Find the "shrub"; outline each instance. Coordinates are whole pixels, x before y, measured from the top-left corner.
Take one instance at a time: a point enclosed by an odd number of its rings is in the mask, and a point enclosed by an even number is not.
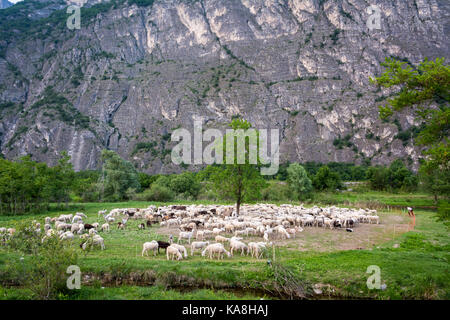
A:
[[[286,201],[291,199],[291,196],[292,192],[288,185],[284,183],[276,182],[274,182],[269,184],[269,186],[261,191],[262,199],[266,201]]]
[[[324,166],[319,169],[313,180],[313,185],[315,189],[321,191],[325,190],[329,190],[333,191],[337,189],[339,189],[343,187],[339,174],[330,170],[329,166]]]
[[[164,202],[172,200],[174,196],[173,192],[168,188],[162,185],[161,185],[154,183],[152,185],[150,189],[147,189],[143,192],[135,195],[134,198],[135,200],[144,201],[159,201]]]
[[[72,248],[68,242],[60,241],[57,235],[42,242],[41,237],[35,234],[31,225],[22,224],[17,230],[11,241],[11,247],[25,254],[32,254],[19,260],[10,260],[6,268],[6,276],[13,277],[19,284],[24,286],[30,290],[36,299],[53,299],[67,292],[66,281],[68,276],[66,273],[67,267],[71,265],[76,265],[77,261],[77,256],[76,251]],[[17,246],[18,243],[23,245]]]
[[[306,197],[312,190],[312,183],[307,174],[306,170],[300,164],[296,163],[291,163],[287,169],[287,180],[290,186],[299,198]]]
[[[200,183],[195,179],[195,175],[190,172],[186,172],[176,175],[169,183],[170,189],[176,193],[186,198],[193,198],[195,199],[198,195],[200,191],[201,187]]]

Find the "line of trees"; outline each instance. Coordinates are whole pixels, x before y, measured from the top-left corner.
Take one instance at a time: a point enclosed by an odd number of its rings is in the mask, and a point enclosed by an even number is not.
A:
[[[44,163],[40,163],[31,160],[30,156],[25,156],[14,162],[3,159],[0,159],[0,214],[19,214],[27,212],[38,212],[47,208],[49,203],[54,202],[60,204],[69,202],[74,174],[70,158],[66,153],[62,153],[62,156],[57,165],[53,167],[49,167]]]
[[[0,214],[21,214],[31,212],[40,212],[48,209],[50,203],[56,203],[60,207],[67,206],[69,202],[111,202],[132,200],[149,201],[193,200],[197,199],[220,200],[239,200],[239,204],[250,200],[302,200],[310,198],[314,192],[345,190],[341,171],[334,166],[314,164],[313,169],[308,172],[308,167],[295,162],[287,165],[282,173],[283,178],[272,181],[259,175],[259,165],[211,165],[196,173],[187,171],[179,174],[165,175],[150,175],[137,171],[130,162],[123,159],[113,151],[106,150],[102,152],[102,170],[74,172],[68,154],[63,152],[56,166],[50,168],[44,163],[33,161],[27,156],[15,161],[0,159]],[[395,190],[414,191],[418,184],[419,178],[398,159],[389,166],[364,167],[365,178],[370,188],[374,190],[397,191]],[[433,191],[436,179],[431,182],[425,175],[422,183]],[[350,167],[346,164],[337,168],[359,168],[356,166]]]

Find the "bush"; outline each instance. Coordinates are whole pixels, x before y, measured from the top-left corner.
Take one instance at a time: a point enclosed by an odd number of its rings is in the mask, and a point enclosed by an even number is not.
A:
[[[60,241],[57,235],[42,242],[40,236],[36,235],[31,226],[25,224],[18,227],[16,232],[10,242],[11,248],[15,249],[25,254],[31,254],[16,260],[9,261],[5,272],[7,277],[12,278],[21,285],[31,290],[35,299],[54,299],[68,292],[66,281],[68,276],[66,272],[68,266],[77,264],[77,256],[76,251],[72,248],[68,242]]]
[[[445,225],[450,226],[450,204],[448,200],[440,200],[438,203],[438,207],[437,211],[438,219],[439,221],[443,221]]]
[[[289,185],[294,191],[299,198],[303,198],[307,197],[312,190],[312,183],[308,176],[306,171],[301,165],[297,163],[292,163],[294,164],[290,164],[287,170],[287,178]]]
[[[292,191],[291,190],[287,184],[274,181],[274,182],[270,183],[268,187],[262,190],[261,195],[262,193],[262,199],[266,201],[286,201],[290,200],[292,195]]]
[[[408,169],[406,167],[401,160],[397,160],[392,162],[389,168],[378,166],[369,168],[367,172],[367,178],[369,182],[371,189],[376,190],[397,190],[401,189],[407,191],[411,191],[417,188],[418,182],[418,178]]]
[[[339,174],[330,170],[331,169],[327,166],[323,166],[325,167],[321,167],[315,176],[313,180],[313,184],[315,189],[320,191],[327,190],[336,191],[334,190],[339,189],[343,188],[343,187]]]
[[[370,188],[373,190],[385,190],[386,186],[387,186],[388,176],[388,169],[380,166],[376,166],[378,167],[370,167],[367,172],[367,179],[369,182]]]
[[[150,187],[152,188],[148,189],[141,193],[135,195],[133,199],[140,201],[157,201],[164,202],[172,200],[174,196],[173,192],[168,188],[162,185],[160,185],[156,183],[155,183]]]
[[[201,187],[200,183],[196,179],[194,174],[190,172],[186,172],[177,175],[171,179],[169,183],[170,189],[179,195],[183,196],[185,198],[191,198],[196,199],[200,191]]]

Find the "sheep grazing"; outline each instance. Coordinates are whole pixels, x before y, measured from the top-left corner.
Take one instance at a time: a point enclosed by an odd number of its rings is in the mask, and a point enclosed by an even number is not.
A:
[[[145,229],[145,225],[146,224],[142,223],[138,225],[138,229],[141,230]]]
[[[246,230],[236,230],[235,232],[235,236],[248,236],[248,231]]]
[[[76,223],[72,224],[71,228],[71,232],[75,234],[75,233],[80,234],[84,231],[84,225],[82,224],[81,224]]]
[[[96,229],[92,228],[88,230],[90,231],[88,232],[90,236],[93,236],[97,234],[97,233]]]
[[[71,231],[67,231],[63,233],[60,236],[60,240],[70,240],[74,239],[74,235]]]
[[[250,242],[248,245],[248,255],[250,252],[251,257],[254,257],[258,259],[262,258],[263,251],[266,247],[266,243],[262,242],[257,242],[259,243],[254,242]]]
[[[96,229],[95,228],[93,225],[89,224],[85,223],[87,224],[84,224],[84,229],[88,230],[92,229]]]
[[[55,226],[57,231],[65,231],[71,229],[71,224],[66,223],[62,222],[61,222],[57,224],[55,224]]]
[[[92,226],[96,229],[100,228],[99,227],[99,223],[95,222],[97,223],[93,223]]]
[[[229,257],[232,257],[231,256],[230,252],[227,251],[222,244],[218,243],[214,243],[216,244],[211,244],[209,245],[203,250],[201,255],[204,256],[207,254],[210,259],[214,259],[213,258],[216,253],[217,255],[218,260],[221,259],[223,259],[223,255],[226,254],[228,258]]]
[[[232,239],[234,240],[230,240],[231,255],[233,255],[233,252],[236,251],[240,250],[241,252],[241,256],[244,255],[245,252],[248,251],[248,246],[244,243],[240,241],[236,240]]]
[[[86,214],[79,212],[78,212],[74,215],[76,216],[83,217],[81,218],[86,218],[87,220],[87,218]]]
[[[94,248],[94,246],[100,246],[101,250],[103,250],[105,249],[104,240],[101,236],[97,235],[95,235],[91,238],[91,244]],[[87,246],[88,245],[90,241],[89,241],[90,239],[88,239],[88,240],[81,244],[80,243],[80,247],[84,250],[86,250]]]
[[[191,256],[193,256],[195,252],[196,249],[202,249],[209,245],[209,241],[196,241],[191,243]]]
[[[98,217],[103,216],[107,213],[107,210],[102,210],[98,211]]]
[[[177,248],[179,251],[184,257],[185,258],[189,257],[188,256],[186,248],[184,246],[177,244],[171,244],[171,246]]]
[[[105,232],[108,231],[109,233],[110,229],[110,225],[107,223],[103,224],[102,223],[101,230],[101,231]]]
[[[165,249],[166,252],[167,250],[167,249],[171,244],[167,242],[161,241],[157,241],[158,243],[158,254],[159,252],[159,248],[164,249]]]
[[[124,230],[125,228],[125,224],[121,222],[118,222],[117,227],[117,229],[121,229]]]
[[[216,236],[225,231],[225,229],[223,228],[214,228],[212,231],[213,235],[214,235]]]
[[[204,231],[197,231],[196,236],[196,240],[204,240],[205,236],[205,235]]]
[[[143,257],[145,252],[148,257],[148,251],[153,251],[154,256],[156,256],[157,251],[159,247],[158,242],[154,240],[150,242],[145,242],[143,245],[142,255]]]
[[[51,224],[51,218],[50,217],[46,217],[45,220],[45,224]]]
[[[182,239],[188,239],[188,242],[190,245],[191,239],[193,237],[193,233],[192,231],[190,232],[185,232],[181,231],[179,234],[178,241],[179,244]]]
[[[375,224],[379,224],[379,216],[369,216],[368,219],[369,217],[369,222],[370,224],[374,223]]]
[[[225,243],[229,241],[230,239],[219,235],[215,237],[215,241],[219,243]]]
[[[182,256],[180,252],[177,248],[171,245],[169,246],[168,246],[166,250],[167,260],[174,260],[175,257],[176,259],[177,260],[182,260]]]
[[[75,215],[72,220],[72,224],[77,223],[81,223],[83,222],[83,218],[81,216]]]
[[[81,239],[85,240],[89,238],[89,234],[85,233],[85,234],[80,235],[80,239]]]
[[[289,232],[287,233],[293,236],[294,239],[296,237],[296,233],[298,233],[303,232],[303,228],[299,227],[295,227],[293,228],[289,228],[285,231]]]

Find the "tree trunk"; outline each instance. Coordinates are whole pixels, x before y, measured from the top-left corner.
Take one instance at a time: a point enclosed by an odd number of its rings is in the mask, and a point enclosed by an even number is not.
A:
[[[437,205],[438,201],[438,196],[436,193],[434,196],[434,204]]]
[[[236,216],[239,216],[240,210],[240,206],[241,202],[240,195],[237,200],[236,207]]]

